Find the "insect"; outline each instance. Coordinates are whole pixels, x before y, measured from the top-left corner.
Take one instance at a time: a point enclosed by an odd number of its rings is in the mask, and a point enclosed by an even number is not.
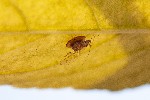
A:
[[[71,48],[76,52],[78,52],[83,49],[83,48],[89,46],[87,45],[92,46],[90,45],[91,41],[92,40],[85,40],[86,37],[84,36],[78,36],[73,38],[67,42],[66,47]]]
[[[66,47],[71,48],[74,50],[74,53],[70,52],[66,54],[68,55],[63,56],[66,58],[62,61],[61,62],[60,64],[62,65],[63,63],[64,60],[66,64],[70,59],[74,59],[77,55],[76,54],[80,55],[79,54],[81,49],[82,50],[84,47],[91,46],[91,44],[90,46],[91,40],[85,40],[86,37],[84,36],[78,36],[73,38],[67,42]]]

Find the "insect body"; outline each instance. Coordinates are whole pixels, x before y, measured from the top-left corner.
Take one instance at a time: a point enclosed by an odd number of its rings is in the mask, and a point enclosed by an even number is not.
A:
[[[67,63],[75,58],[80,54],[80,50],[84,49],[82,48],[89,46],[87,45],[92,46],[90,45],[91,41],[92,40],[85,40],[86,37],[84,36],[78,36],[73,38],[67,42],[66,47],[71,48],[74,50],[74,53],[72,52],[67,53],[64,57],[65,57],[63,61],[62,60],[60,64],[62,65],[64,62]]]
[[[85,40],[86,37],[84,36],[78,36],[73,38],[67,42],[66,47],[71,48],[76,52],[79,51],[85,47],[89,46],[87,45],[92,46],[90,45],[91,41],[92,40]]]

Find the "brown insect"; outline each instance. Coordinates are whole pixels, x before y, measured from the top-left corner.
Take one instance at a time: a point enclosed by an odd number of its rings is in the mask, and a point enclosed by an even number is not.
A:
[[[85,47],[89,46],[87,45],[92,46],[90,45],[91,41],[92,40],[85,40],[86,37],[84,36],[78,36],[73,38],[67,42],[66,47],[71,48],[76,52],[80,51],[82,49]]]
[[[80,49],[81,51],[84,47],[91,46],[91,44],[90,46],[91,40],[85,40],[86,37],[84,36],[78,36],[73,38],[67,42],[66,47],[71,48],[74,50],[74,53],[72,52],[67,53],[64,57],[65,57],[63,61],[60,62],[61,66],[63,63],[68,63],[68,61],[71,61],[69,60],[76,58],[80,53]]]

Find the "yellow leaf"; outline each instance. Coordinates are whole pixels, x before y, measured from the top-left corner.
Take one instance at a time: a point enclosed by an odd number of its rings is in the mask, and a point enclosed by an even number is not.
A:
[[[18,87],[22,87],[55,88],[66,87],[70,86],[75,88],[90,89],[96,88],[116,90],[128,87],[133,87],[150,82],[149,81],[150,73],[150,62],[149,64],[150,56],[150,30],[149,32],[150,22],[149,5],[148,0],[82,0],[33,0],[0,0],[0,41],[0,84],[9,84]],[[73,53],[74,51],[70,48],[66,48],[66,43],[75,36],[86,36],[86,40],[91,40],[91,46],[84,48],[78,53]],[[124,34],[129,33],[131,34]]]

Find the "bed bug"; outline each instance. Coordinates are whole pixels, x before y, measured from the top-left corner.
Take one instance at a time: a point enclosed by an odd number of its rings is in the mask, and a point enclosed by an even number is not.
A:
[[[86,37],[84,36],[78,36],[73,38],[67,42],[66,47],[71,48],[76,52],[77,52],[83,49],[83,48],[89,46],[87,45],[92,46],[90,45],[91,41],[92,40],[85,40]]]

